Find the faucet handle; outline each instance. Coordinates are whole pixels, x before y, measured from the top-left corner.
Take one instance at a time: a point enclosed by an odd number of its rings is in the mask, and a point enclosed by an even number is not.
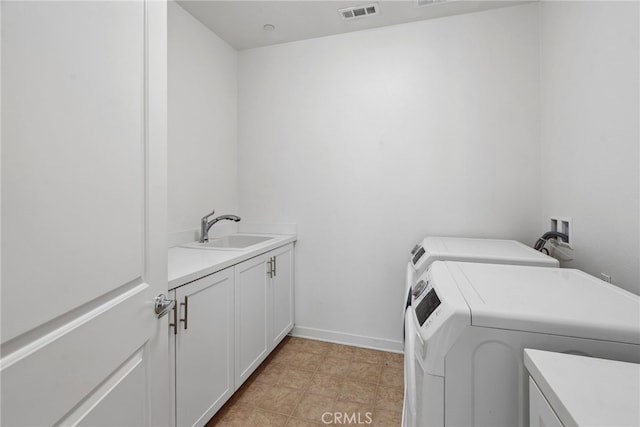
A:
[[[210,213],[206,215],[202,218],[203,221],[207,220],[209,217],[215,214],[215,210],[212,210],[211,213]]]

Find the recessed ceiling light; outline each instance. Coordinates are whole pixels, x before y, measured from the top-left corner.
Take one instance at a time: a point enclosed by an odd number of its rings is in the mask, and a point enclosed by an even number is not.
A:
[[[275,30],[275,26],[271,24],[265,24],[263,27],[264,30],[267,31],[273,31]]]

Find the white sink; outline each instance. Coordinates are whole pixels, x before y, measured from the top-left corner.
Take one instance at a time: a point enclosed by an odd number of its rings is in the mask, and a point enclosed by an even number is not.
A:
[[[181,247],[198,249],[231,250],[246,250],[252,246],[267,242],[267,241],[276,238],[272,236],[252,235],[246,234],[234,234],[216,238],[212,238],[207,242],[202,243],[198,242],[194,242],[182,245]]]

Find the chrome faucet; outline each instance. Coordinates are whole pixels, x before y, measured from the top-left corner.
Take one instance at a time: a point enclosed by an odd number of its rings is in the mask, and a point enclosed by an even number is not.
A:
[[[210,221],[207,219],[216,213],[214,209],[211,213],[205,216],[201,220],[201,231],[200,238],[199,242],[201,243],[208,242],[208,233],[211,227],[216,223],[222,220],[229,220],[238,222],[242,219],[235,215],[221,215],[217,217]]]

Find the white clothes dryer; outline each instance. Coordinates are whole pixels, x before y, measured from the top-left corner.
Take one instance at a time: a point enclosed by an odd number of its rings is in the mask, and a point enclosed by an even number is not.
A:
[[[527,376],[523,363],[523,349],[528,348],[577,354],[636,363],[640,363],[640,297],[578,270],[524,266],[438,261],[418,278],[426,284],[417,296],[413,296],[405,321],[406,328],[405,357],[408,383],[403,417],[403,426],[528,426],[528,399]]]
[[[475,262],[481,263],[500,264],[526,265],[546,267],[559,267],[559,261],[515,240],[490,239],[447,237],[425,237],[422,242],[413,248],[410,261],[407,266],[406,283],[404,295],[405,308],[411,302],[409,294],[414,285],[418,283],[418,278],[434,261],[441,260]]]
[[[459,261],[500,264],[525,265],[547,267],[559,267],[559,261],[515,240],[450,237],[439,237],[433,236],[424,238],[411,252],[411,258],[407,265],[403,305],[404,337],[410,336],[406,323],[406,315],[412,300],[412,289],[417,296],[423,289],[426,283],[418,279],[433,262],[440,260]],[[413,345],[405,340],[405,364],[404,368],[405,382],[405,395],[403,407],[407,406],[409,396],[407,386],[413,379],[414,372],[413,367],[407,354],[412,354],[412,350],[407,350],[407,345]],[[407,412],[403,410],[403,416]],[[415,404],[410,407],[415,408]]]

